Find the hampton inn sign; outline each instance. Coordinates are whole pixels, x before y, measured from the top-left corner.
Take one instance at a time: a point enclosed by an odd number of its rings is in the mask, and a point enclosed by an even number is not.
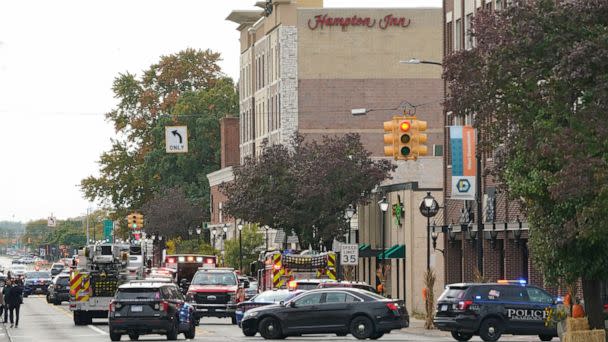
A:
[[[326,14],[322,15],[318,15],[308,20],[308,26],[311,30],[322,29],[326,27],[339,26],[344,30],[346,30],[348,26],[362,26],[370,28],[376,27],[380,29],[385,30],[390,27],[399,27],[404,28],[409,26],[411,21],[409,18],[401,17],[397,17],[391,14],[386,15],[382,18],[360,17],[356,15],[349,17],[332,17]]]

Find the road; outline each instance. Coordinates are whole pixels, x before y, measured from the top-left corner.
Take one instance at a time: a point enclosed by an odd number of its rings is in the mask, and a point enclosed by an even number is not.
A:
[[[57,306],[47,304],[44,296],[31,296],[24,299],[24,303],[21,307],[21,320],[18,328],[11,328],[9,324],[0,324],[0,341],[19,342],[40,341],[83,342],[110,341],[106,319],[95,319],[92,325],[82,326],[75,326],[67,303]],[[237,326],[231,325],[228,319],[207,318],[200,321],[201,325],[197,327],[195,341],[239,341],[258,342],[264,340],[258,335],[251,337],[245,337]],[[381,341],[423,342],[432,341],[442,342],[455,341],[447,332],[429,331],[416,327],[399,331],[395,331],[384,336]],[[302,337],[289,337],[288,340],[305,342],[322,340],[327,341],[356,341],[352,336],[338,337],[334,335],[310,335]],[[505,336],[499,340],[505,342],[535,342],[540,340],[535,336]],[[145,335],[140,337],[140,341],[157,341],[166,340],[165,336],[155,335]],[[0,264],[6,265],[8,259],[0,258]],[[122,341],[129,341],[128,336],[123,336]],[[477,336],[470,341],[482,341]],[[179,340],[184,340],[183,335],[179,335]]]

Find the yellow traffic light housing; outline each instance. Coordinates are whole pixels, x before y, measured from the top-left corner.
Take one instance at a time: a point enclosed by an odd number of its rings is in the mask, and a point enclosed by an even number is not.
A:
[[[383,125],[385,133],[384,136],[384,155],[394,157],[396,160],[397,158],[398,124],[399,117],[395,116],[389,121],[385,121]]]
[[[137,230],[138,229],[143,229],[144,225],[144,221],[143,214],[138,214],[140,213],[136,214],[136,219],[135,221]]]
[[[426,131],[427,127],[427,121],[417,120],[416,117],[411,117],[411,125],[412,155],[414,161],[420,156],[426,156],[428,152],[428,148],[425,144],[429,138],[426,133],[420,133]]]
[[[383,127],[385,132],[384,137],[384,156],[391,156],[396,160],[417,160],[417,156],[425,156],[428,152],[428,148],[425,144],[428,138],[426,134],[422,133],[427,130],[427,121],[418,120],[415,116],[393,116],[392,120],[383,122]]]

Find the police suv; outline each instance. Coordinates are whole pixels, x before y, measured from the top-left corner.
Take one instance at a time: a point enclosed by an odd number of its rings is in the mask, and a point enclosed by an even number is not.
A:
[[[558,301],[542,289],[534,286],[527,285],[525,281],[500,281],[496,283],[461,283],[447,285],[444,291],[438,300],[437,309],[433,324],[442,331],[450,331],[453,338],[459,341],[468,341],[474,335],[479,335],[483,341],[497,341],[502,334],[525,335],[538,335],[541,341],[548,341],[557,336],[556,328],[545,324],[546,314],[544,310],[548,307],[555,307]]]

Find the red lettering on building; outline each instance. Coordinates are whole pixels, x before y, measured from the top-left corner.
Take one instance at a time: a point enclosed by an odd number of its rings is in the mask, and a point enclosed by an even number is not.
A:
[[[387,29],[389,27],[401,27],[403,28],[408,27],[411,21],[409,18],[401,17],[395,17],[392,13],[379,20],[369,17],[360,17],[356,15],[349,17],[331,17],[327,14],[323,15],[316,15],[315,17],[308,20],[308,26],[310,30],[323,29],[326,27],[339,26],[344,30],[349,26],[364,26],[370,28],[375,27],[377,22],[379,28],[383,30]]]

